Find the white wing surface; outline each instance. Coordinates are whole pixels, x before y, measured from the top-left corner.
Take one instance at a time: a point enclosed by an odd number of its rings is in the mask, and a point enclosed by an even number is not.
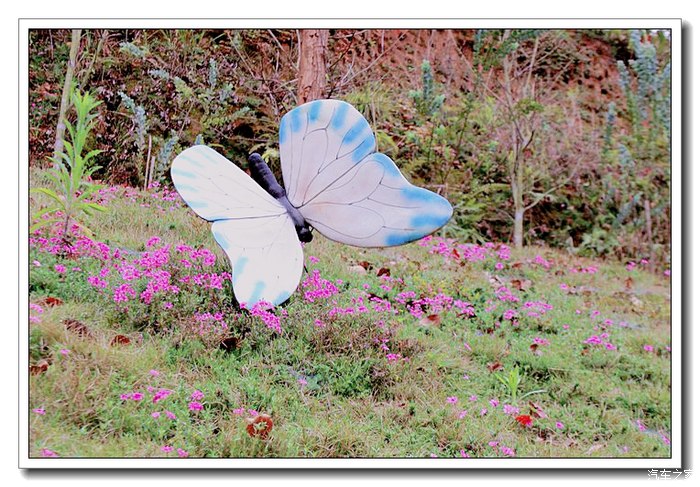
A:
[[[307,221],[327,238],[343,243],[363,247],[382,247],[399,245],[422,238],[443,226],[452,215],[452,207],[444,198],[432,192],[412,185],[402,175],[394,162],[384,154],[376,152],[375,138],[369,124],[357,110],[347,103],[337,100],[317,100],[295,108],[283,117],[280,126],[280,152],[284,182],[290,202],[297,207]]]
[[[297,288],[303,271],[303,251],[290,217],[285,213],[284,215],[255,219],[234,219],[220,220],[213,223],[212,231],[216,240],[229,257],[233,271],[232,277],[235,296],[239,303],[246,304],[249,308],[262,300],[276,305],[286,301]]]
[[[188,205],[201,217],[212,222],[212,232],[217,242],[226,253],[231,263],[233,288],[237,301],[251,307],[259,302],[264,301],[277,305],[287,300],[297,287],[303,270],[303,252],[291,219],[282,205],[239,168],[211,148],[202,145],[192,147],[182,152],[172,164],[171,175],[176,189]]]

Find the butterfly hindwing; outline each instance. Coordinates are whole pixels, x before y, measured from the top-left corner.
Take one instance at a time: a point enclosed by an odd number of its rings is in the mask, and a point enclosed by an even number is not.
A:
[[[198,145],[183,151],[172,164],[171,175],[177,190],[188,205],[201,217],[212,222],[213,235],[230,260],[234,293],[239,303],[244,303],[250,307],[261,301],[279,304],[285,301],[295,290],[298,285],[303,267],[303,252],[291,219],[282,205],[239,168],[209,147]]]
[[[291,203],[297,207],[307,221],[326,237],[339,242],[362,247],[382,247],[399,245],[422,238],[444,225],[452,215],[452,207],[444,198],[432,192],[412,185],[402,175],[394,162],[386,155],[376,152],[376,141],[370,126],[361,114],[352,106],[339,100],[317,100],[298,107],[284,116],[280,125],[280,153],[285,186]]]
[[[244,303],[250,307],[262,300],[276,305],[286,301],[296,289],[299,283],[303,269],[303,252],[294,227],[288,214],[278,216],[256,219],[234,219],[220,220],[213,223],[212,230],[215,238],[230,259],[232,269],[234,293],[239,303]]]

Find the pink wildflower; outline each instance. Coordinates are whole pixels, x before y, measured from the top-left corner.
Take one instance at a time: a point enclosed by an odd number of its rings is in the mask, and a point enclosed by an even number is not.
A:
[[[502,447],[501,445],[500,450],[503,454],[507,456],[514,457],[515,455],[515,453],[513,449],[503,446]]]
[[[519,412],[519,408],[516,407],[508,404],[503,405],[503,411],[505,414],[512,415],[517,415]]]
[[[114,289],[113,294],[113,299],[115,303],[126,302],[131,298],[135,297],[136,294],[132,287],[128,284],[124,283]]]
[[[203,407],[202,403],[195,401],[193,401],[188,404],[188,409],[191,411],[199,411],[203,409]]]
[[[157,391],[155,395],[153,396],[152,401],[154,404],[168,397],[174,391],[167,389],[159,389],[161,390]]]
[[[89,276],[87,279],[88,283],[93,286],[99,288],[103,289],[107,287],[107,281],[99,277],[95,276]]]
[[[155,236],[149,239],[146,244],[146,247],[149,248],[159,244],[161,240],[159,237]]]

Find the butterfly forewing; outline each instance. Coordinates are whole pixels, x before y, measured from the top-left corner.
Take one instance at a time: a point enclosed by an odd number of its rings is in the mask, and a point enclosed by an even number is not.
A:
[[[178,192],[191,208],[201,217],[209,221],[213,221],[230,218],[250,218],[279,215],[285,213],[284,208],[244,172],[234,164],[214,150],[204,145],[199,145],[188,148],[177,156],[171,167],[171,177]]]
[[[201,145],[184,150],[173,162],[171,174],[176,189],[188,205],[201,217],[213,223],[212,231],[217,242],[226,253],[231,263],[234,292],[239,303],[244,303],[250,307],[261,301],[279,304],[286,300],[298,286],[303,266],[303,252],[295,228],[284,207],[238,167],[209,147]]]
[[[280,155],[285,186],[291,203],[297,207],[307,221],[326,237],[339,242],[362,247],[381,247],[399,245],[422,238],[444,225],[452,215],[452,207],[444,198],[432,192],[412,185],[402,175],[394,162],[384,154],[375,152],[375,138],[367,121],[353,106],[338,100],[317,100],[298,107],[284,116],[280,126]]]

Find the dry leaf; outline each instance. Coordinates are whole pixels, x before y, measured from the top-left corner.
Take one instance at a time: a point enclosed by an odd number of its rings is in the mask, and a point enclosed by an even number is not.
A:
[[[46,372],[49,366],[49,362],[47,360],[43,359],[42,359],[34,365],[30,365],[29,369],[31,374],[34,375],[38,375],[42,373]]]
[[[511,282],[512,287],[519,291],[524,291],[531,287],[532,283],[532,281],[528,279],[520,280],[522,279],[512,279]]]
[[[533,402],[529,402],[530,412],[531,415],[538,418],[543,419],[548,418],[547,414],[543,411],[542,407],[537,403]]]
[[[630,291],[632,289],[634,281],[632,278],[633,277],[627,277],[624,282],[626,291]]]
[[[360,265],[352,265],[348,267],[348,271],[354,273],[356,273],[362,275],[368,274],[366,268]]]
[[[496,361],[497,362],[489,363],[487,366],[490,372],[493,372],[504,369],[503,368],[503,366],[500,362]]]
[[[422,317],[419,322],[420,327],[421,326],[427,327],[434,326],[439,326],[441,322],[441,318],[440,315],[435,314],[431,314]]]
[[[48,296],[39,301],[39,304],[42,304],[46,306],[52,307],[59,306],[63,304],[63,302],[61,299],[50,296]]]
[[[251,418],[247,419],[248,424],[246,429],[250,437],[258,437],[263,440],[267,439],[268,436],[273,427],[273,421],[269,415],[263,413]]]
[[[66,319],[62,321],[66,328],[66,329],[74,333],[83,338],[92,338],[92,334],[87,326],[77,320],[71,319]]]
[[[488,273],[485,273],[488,279],[491,286],[495,288],[499,288],[504,286],[503,282],[497,275],[493,275],[487,272]]]
[[[119,334],[115,336],[114,336],[110,342],[110,346],[129,345],[131,342],[130,338],[124,335]]]
[[[383,267],[377,271],[377,277],[380,277],[385,275],[389,277],[390,275],[391,277],[391,273],[390,269]]]
[[[595,290],[597,289],[587,286],[572,286],[567,289],[567,293],[569,294],[576,295],[588,296],[597,291]]]
[[[220,343],[219,347],[225,351],[230,352],[241,347],[242,339],[238,337],[228,337],[223,339]]]

